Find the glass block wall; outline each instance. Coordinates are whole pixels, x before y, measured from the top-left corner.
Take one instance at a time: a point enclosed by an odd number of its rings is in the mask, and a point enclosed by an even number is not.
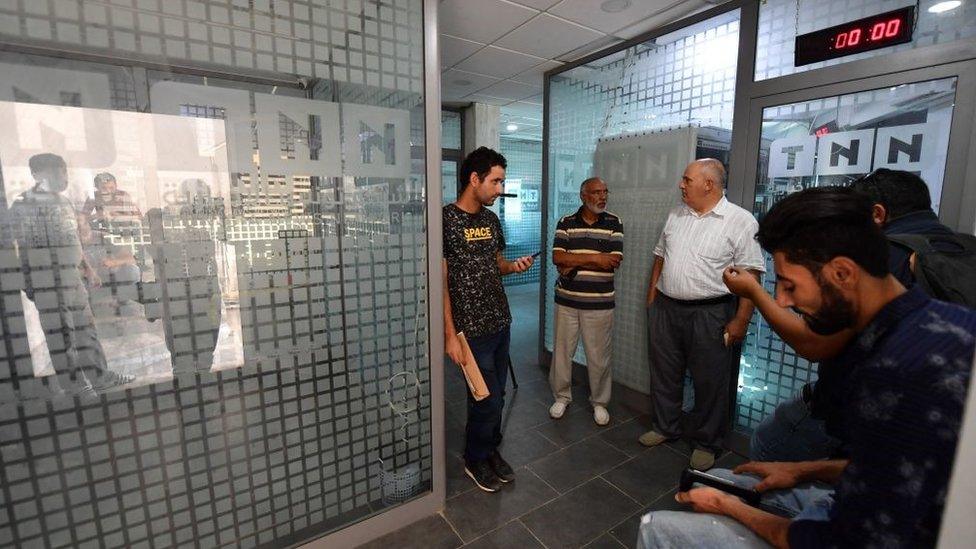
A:
[[[330,4],[304,1],[157,0],[90,2],[0,2],[0,117],[0,307],[0,539],[14,546],[86,547],[290,545],[329,532],[429,491],[432,477],[427,327],[422,4],[419,0]],[[58,57],[18,54],[20,44],[43,45]],[[101,62],[79,61],[73,52],[94,53]]]
[[[502,137],[500,141],[500,151],[507,161],[505,192],[517,195],[517,198],[506,198],[502,200],[499,209],[507,246],[505,256],[511,258],[532,255],[541,250],[541,191],[542,143],[538,141]],[[549,259],[540,255],[533,267],[526,272],[510,275],[503,278],[504,285],[511,286],[539,282],[540,267],[538,263]]]
[[[976,3],[966,1],[953,10],[937,13],[929,12],[930,8],[943,0],[828,0],[816,2],[808,0],[764,0],[760,5],[756,52],[755,81],[763,80],[849,62],[937,44],[944,44],[976,36]],[[909,6],[916,6],[916,25],[912,42],[794,68],[795,36]]]
[[[645,393],[648,389],[647,331],[644,301],[652,263],[651,252],[670,208],[681,202],[677,187],[683,167],[698,155],[716,156],[727,150],[732,121],[739,22],[737,9],[557,75],[550,80],[549,113],[549,175],[548,234],[544,236],[544,255],[549,255],[556,224],[561,216],[574,212],[580,205],[579,184],[590,175],[603,176],[611,192],[607,209],[621,216],[625,228],[624,261],[616,279],[616,302],[613,367],[614,380]],[[545,346],[551,351],[553,334],[553,290],[557,273],[550,267],[546,279]],[[586,364],[581,346],[574,360]]]

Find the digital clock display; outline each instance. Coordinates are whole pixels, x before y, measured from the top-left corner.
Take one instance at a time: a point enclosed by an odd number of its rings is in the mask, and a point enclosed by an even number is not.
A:
[[[795,40],[795,67],[904,43],[911,42],[915,12],[914,6],[900,9],[802,35],[797,36]]]

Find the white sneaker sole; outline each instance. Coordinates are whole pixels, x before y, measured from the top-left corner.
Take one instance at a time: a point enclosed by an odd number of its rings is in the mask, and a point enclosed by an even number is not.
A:
[[[486,492],[490,493],[494,493],[498,491],[497,489],[493,489],[482,485],[469,470],[466,466],[464,470],[466,474],[476,485],[480,489]]]

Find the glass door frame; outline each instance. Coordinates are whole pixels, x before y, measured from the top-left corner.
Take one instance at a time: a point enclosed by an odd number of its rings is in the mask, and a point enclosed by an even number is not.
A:
[[[973,234],[976,221],[976,174],[967,168],[976,162],[976,129],[972,123],[976,116],[976,96],[964,90],[976,89],[976,59],[943,64],[935,66],[871,76],[751,98],[747,102],[748,116],[741,119],[747,138],[738,140],[744,147],[738,151],[737,166],[739,173],[732,173],[727,191],[729,199],[752,212],[758,183],[763,117],[766,108],[893,87],[904,84],[956,77],[956,91],[948,144],[939,215],[941,221],[956,230]],[[733,423],[728,440],[729,447],[745,455],[749,453],[748,434],[735,430],[735,419],[739,405],[737,397],[732,404]]]
[[[972,233],[976,219],[976,193],[966,187],[976,186],[976,177],[966,168],[970,159],[976,162],[976,157],[971,150],[974,134],[971,127],[976,113],[976,97],[964,90],[976,89],[976,59],[864,78],[754,98],[749,101],[749,109],[745,164],[743,168],[745,185],[733,190],[738,191],[735,202],[741,205],[753,205],[758,181],[763,115],[765,108],[893,87],[905,84],[956,77],[956,91],[942,191],[942,205],[938,214],[942,222],[957,230]]]

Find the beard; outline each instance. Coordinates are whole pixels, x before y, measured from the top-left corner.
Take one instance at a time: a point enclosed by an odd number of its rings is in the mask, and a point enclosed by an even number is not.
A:
[[[813,332],[824,336],[831,335],[854,325],[855,316],[852,304],[844,298],[840,291],[818,277],[818,284],[821,290],[822,300],[821,306],[816,313],[808,314],[795,308],[794,311],[799,312],[808,326]]]
[[[606,211],[606,207],[600,207],[595,203],[584,202],[585,206],[591,213],[598,215],[603,213]]]

